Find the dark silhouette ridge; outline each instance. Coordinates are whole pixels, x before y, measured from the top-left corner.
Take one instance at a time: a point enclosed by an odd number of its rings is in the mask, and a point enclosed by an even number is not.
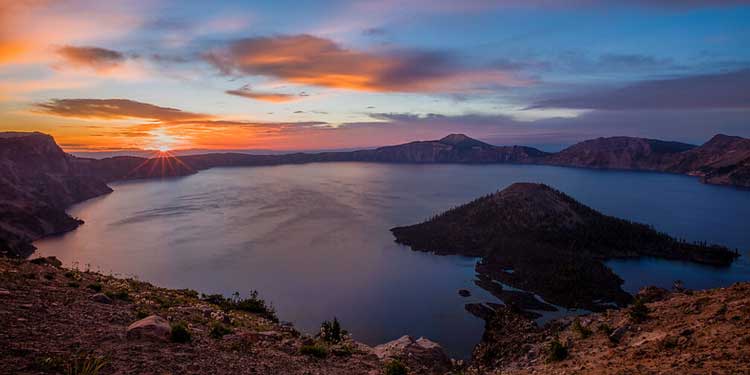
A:
[[[607,259],[648,256],[720,266],[730,265],[738,255],[725,247],[681,242],[642,224],[604,215],[576,201],[567,195],[543,184],[516,183],[503,190],[442,213],[423,223],[392,229],[396,242],[410,246],[413,250],[481,257],[477,270],[482,276],[477,284],[502,298],[493,280],[538,294],[550,302],[567,307],[600,310],[608,303],[625,304],[631,299],[621,288],[622,280],[601,262]],[[525,306],[522,301],[517,303],[520,308],[542,309],[538,307]]]

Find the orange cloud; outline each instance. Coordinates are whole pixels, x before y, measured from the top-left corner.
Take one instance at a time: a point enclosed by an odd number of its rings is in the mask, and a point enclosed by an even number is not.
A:
[[[209,115],[183,111],[178,109],[165,107],[124,99],[54,99],[47,102],[35,104],[33,111],[39,113],[58,116],[85,119],[117,120],[128,119],[146,119],[161,122],[207,119],[214,118]]]
[[[385,53],[362,52],[346,49],[330,40],[310,35],[248,38],[231,43],[228,47],[205,54],[207,60],[225,74],[254,75],[269,76],[283,79],[293,83],[365,91],[392,92],[429,92],[462,90],[478,83],[515,86],[528,84],[502,71],[492,70],[471,69],[456,62],[454,57],[444,53],[402,50]]]
[[[96,47],[85,47],[65,46],[57,50],[58,54],[65,59],[68,64],[77,67],[91,68],[97,71],[105,71],[117,67],[125,61],[126,57],[122,53],[112,50]]]
[[[233,95],[251,99],[264,101],[276,103],[280,103],[293,101],[298,99],[298,97],[294,95],[278,93],[274,93],[260,92],[252,91],[249,86],[243,86],[242,88],[235,90],[228,90],[224,92],[230,95]]]

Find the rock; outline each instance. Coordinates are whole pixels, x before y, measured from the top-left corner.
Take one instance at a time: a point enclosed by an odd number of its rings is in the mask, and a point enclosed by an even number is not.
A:
[[[10,296],[11,294],[11,292],[7,290],[3,289],[0,289],[0,296]]]
[[[668,290],[654,286],[647,286],[639,290],[635,297],[641,299],[645,303],[649,303],[663,300],[669,297],[671,293]]]
[[[171,328],[169,322],[165,319],[156,315],[152,315],[133,323],[127,328],[127,335],[128,339],[151,339],[163,341],[169,341],[171,333]]]
[[[458,294],[462,297],[467,297],[471,296],[471,292],[469,290],[465,289],[459,289]]]
[[[375,347],[372,352],[380,359],[386,361],[393,359],[397,359],[403,362],[415,373],[444,373],[451,369],[451,360],[440,345],[428,339],[421,337],[415,341],[411,336],[405,335],[398,339]]]
[[[614,342],[619,342],[627,331],[629,330],[629,324],[624,324],[617,328],[610,334],[609,339]]]
[[[112,301],[109,297],[102,293],[96,293],[90,297],[92,301],[100,303],[109,304],[113,303],[112,302]]]
[[[465,310],[477,317],[486,321],[490,319],[494,314],[495,310],[482,303],[471,303],[465,305]]]

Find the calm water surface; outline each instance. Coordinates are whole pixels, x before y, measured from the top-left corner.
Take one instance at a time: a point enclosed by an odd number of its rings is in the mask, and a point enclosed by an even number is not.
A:
[[[539,166],[493,165],[402,165],[358,163],[331,163],[248,168],[217,168],[184,178],[113,183],[114,193],[76,205],[68,211],[87,223],[69,234],[36,242],[39,255],[55,255],[68,265],[76,264],[106,273],[132,275],[165,287],[190,288],[207,293],[244,293],[254,288],[275,306],[281,319],[291,321],[302,331],[316,332],[321,321],[337,316],[356,339],[375,345],[404,335],[425,336],[443,344],[453,356],[466,357],[482,334],[483,322],[464,311],[464,303],[493,300],[491,296],[473,285],[475,259],[455,256],[439,256],[415,252],[394,243],[388,228],[419,222],[436,213],[520,181],[547,183],[604,213],[654,225],[659,230],[690,240],[703,240],[740,248],[744,256],[730,268],[721,269],[658,260],[612,261],[608,264],[625,279],[625,290],[634,291],[646,284],[670,286],[673,280],[682,279],[687,287],[704,288],[750,280],[750,224],[750,191],[700,184],[691,177],[649,173],[605,171]],[[456,293],[459,288],[471,289],[473,297],[463,298]]]

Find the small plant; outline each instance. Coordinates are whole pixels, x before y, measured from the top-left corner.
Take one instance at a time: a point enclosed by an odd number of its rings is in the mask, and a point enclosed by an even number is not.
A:
[[[215,339],[220,339],[225,335],[233,333],[232,329],[219,322],[216,322],[212,324],[210,331],[209,336]]]
[[[598,331],[608,336],[609,336],[612,334],[613,330],[608,324],[604,323],[603,323],[598,326]]]
[[[53,280],[55,278],[55,274],[51,272],[46,272],[43,277],[47,280]]]
[[[219,294],[205,295],[203,296],[203,300],[216,305],[226,311],[233,310],[238,310],[258,314],[265,318],[278,323],[278,318],[276,317],[274,308],[261,298],[259,296],[257,291],[252,290],[248,298],[241,298],[239,293],[235,292],[230,299]]]
[[[408,371],[407,367],[400,361],[396,359],[390,361],[385,365],[384,370],[384,375],[407,375]]]
[[[591,329],[588,328],[583,326],[578,318],[576,318],[573,323],[572,326],[572,330],[582,339],[588,338],[592,333]]]
[[[80,286],[81,285],[77,282],[75,281],[71,281],[67,283],[67,286],[73,288],[79,288]]]
[[[142,309],[138,309],[137,311],[136,309],[136,319],[141,320],[139,319],[143,319],[152,314],[150,314],[146,311]]]
[[[96,292],[101,292],[102,288],[102,286],[100,283],[96,282],[88,285],[87,288],[92,290]]]
[[[177,343],[186,343],[191,341],[191,334],[186,324],[182,322],[178,322],[171,325],[171,332],[170,341]]]
[[[109,362],[105,357],[88,354],[79,354],[74,357],[71,363],[66,366],[66,375],[97,375],[102,368]]]
[[[628,312],[629,318],[634,322],[639,323],[644,321],[648,319],[650,311],[643,301],[640,299],[638,297],[630,308]]]
[[[317,358],[324,358],[328,356],[328,351],[326,347],[322,345],[318,344],[309,344],[301,346],[300,351],[301,354]]]
[[[342,341],[347,333],[345,330],[342,330],[339,322],[335,316],[333,321],[324,321],[321,325],[319,337],[329,343],[338,343]]]
[[[548,346],[548,351],[547,356],[548,362],[558,362],[563,360],[568,357],[568,350],[566,346],[561,343],[558,339],[554,339]]]

